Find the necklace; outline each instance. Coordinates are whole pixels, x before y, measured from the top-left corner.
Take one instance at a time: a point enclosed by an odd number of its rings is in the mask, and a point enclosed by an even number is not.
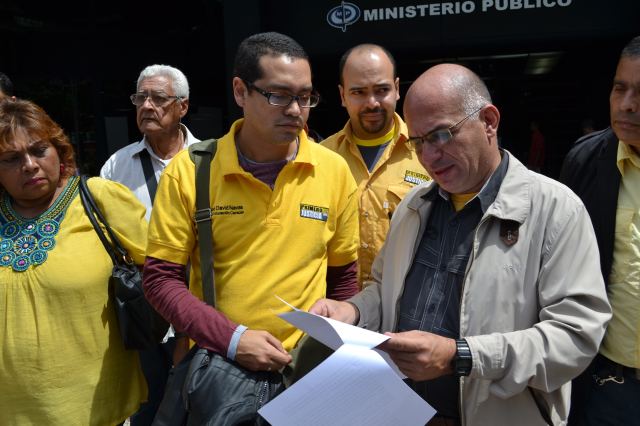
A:
[[[0,200],[0,267],[6,267],[11,266],[14,271],[19,272],[25,271],[31,265],[40,265],[47,260],[48,254],[56,245],[55,239],[69,204],[77,194],[78,184],[78,176],[71,176],[68,181],[65,188],[52,205],[43,213],[33,218],[24,218],[13,210],[10,197],[5,193]]]

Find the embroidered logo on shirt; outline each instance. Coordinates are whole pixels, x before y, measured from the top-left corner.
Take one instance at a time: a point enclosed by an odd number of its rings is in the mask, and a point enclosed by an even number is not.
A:
[[[244,205],[217,205],[212,207],[212,216],[221,215],[235,215],[244,214]]]
[[[300,217],[307,218],[321,221],[326,222],[328,218],[329,213],[329,209],[325,207],[321,207],[308,204],[300,204]]]
[[[510,220],[502,220],[500,223],[500,232],[499,234],[501,239],[507,246],[511,246],[515,244],[518,240],[519,234],[519,228],[520,224],[516,221]]]
[[[406,170],[405,173],[404,181],[412,184],[417,185],[422,183],[428,181],[428,179],[427,175],[420,173],[408,170]]]

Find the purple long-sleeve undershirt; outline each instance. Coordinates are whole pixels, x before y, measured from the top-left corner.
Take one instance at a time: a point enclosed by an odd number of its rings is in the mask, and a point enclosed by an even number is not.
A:
[[[229,319],[221,312],[209,306],[191,293],[185,284],[186,269],[184,265],[177,264],[147,256],[144,267],[143,277],[143,284],[146,297],[159,313],[173,325],[175,329],[185,333],[201,347],[226,355],[231,338],[238,325]],[[327,268],[327,297],[336,300],[345,300],[358,293],[357,276],[357,262],[353,262],[346,265]]]

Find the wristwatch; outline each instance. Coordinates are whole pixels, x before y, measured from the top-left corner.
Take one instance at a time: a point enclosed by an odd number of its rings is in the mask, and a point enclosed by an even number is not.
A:
[[[452,361],[453,371],[454,369],[454,375],[458,377],[463,376],[467,376],[470,374],[472,367],[472,356],[471,351],[467,342],[465,339],[456,339],[456,352],[454,357]]]

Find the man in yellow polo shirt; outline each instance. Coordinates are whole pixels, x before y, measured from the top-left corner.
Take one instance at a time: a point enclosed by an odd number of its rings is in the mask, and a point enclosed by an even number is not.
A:
[[[311,108],[317,105],[319,97],[313,88],[307,54],[299,44],[285,35],[270,32],[253,35],[240,44],[234,63],[233,94],[245,117],[233,123],[229,132],[218,141],[217,151],[211,164],[210,187],[216,298],[216,310],[203,303],[199,253],[195,222],[195,167],[187,151],[178,154],[165,170],[160,181],[152,213],[144,275],[144,286],[148,299],[162,315],[199,345],[235,361],[241,366],[252,371],[278,371],[292,360],[289,352],[301,338],[301,332],[274,314],[288,310],[277,296],[306,311],[323,294],[336,299],[346,299],[357,292],[357,257],[358,235],[356,185],[344,160],[336,154],[309,141],[303,129]],[[185,285],[186,266],[191,263],[189,290]]]
[[[341,131],[322,141],[322,145],[338,153],[346,160],[358,186],[360,230],[360,247],[358,252],[359,274],[359,283],[369,280],[373,261],[383,243],[389,228],[390,220],[399,202],[412,187],[429,179],[424,169],[417,160],[415,151],[407,140],[407,127],[395,110],[399,95],[399,80],[396,74],[395,59],[382,45],[362,44],[349,49],[342,57],[339,64],[340,83],[338,87],[343,104],[349,115],[349,120]]]
[[[622,51],[616,71],[610,96],[610,111],[611,127],[579,139],[564,161],[561,180],[571,187],[583,200],[591,217],[599,245],[602,269],[613,314],[597,358],[581,379],[574,381],[570,425],[640,425],[640,36],[632,39]]]

